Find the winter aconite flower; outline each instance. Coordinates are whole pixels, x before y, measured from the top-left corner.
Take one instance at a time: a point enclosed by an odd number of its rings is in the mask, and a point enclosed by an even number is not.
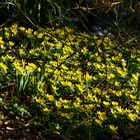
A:
[[[116,132],[118,128],[119,127],[115,127],[114,125],[110,125],[108,126],[111,131]]]
[[[12,46],[14,46],[14,42],[13,41],[9,41],[9,45]]]
[[[128,116],[130,120],[134,121],[138,118],[137,114],[129,113]]]
[[[0,62],[0,68],[1,68],[6,72],[8,68],[7,65],[6,65],[2,62]]]

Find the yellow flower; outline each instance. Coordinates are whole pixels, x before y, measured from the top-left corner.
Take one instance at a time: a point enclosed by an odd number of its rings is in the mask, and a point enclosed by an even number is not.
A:
[[[25,67],[28,72],[32,72],[38,67],[33,63],[27,63],[29,64]]]
[[[126,108],[124,111],[124,113],[128,113],[127,114],[131,112],[131,110]]]
[[[102,94],[103,96],[108,94],[108,92],[106,91],[102,91]]]
[[[121,91],[116,91],[116,96],[121,97],[119,96],[123,96],[122,95]]]
[[[107,78],[110,79],[115,77],[116,76],[112,73],[110,73]]]
[[[68,100],[60,98],[61,99],[59,99],[61,103],[66,104],[70,103],[69,102]]]
[[[122,58],[122,53],[120,53],[118,54],[119,58]]]
[[[89,111],[95,107],[95,105],[93,104],[88,104],[84,106],[86,107],[85,108]]]
[[[73,115],[72,113],[60,113],[62,117],[67,117],[65,118],[70,119],[74,116]]]
[[[13,62],[13,65],[17,71],[17,72],[20,72],[21,75],[25,76],[26,75],[26,72],[23,66],[21,66],[22,62],[20,62],[19,60],[16,60]],[[24,63],[24,62],[23,63]]]
[[[111,108],[110,110],[113,115],[114,115],[118,112],[113,108]]]
[[[59,48],[60,48],[64,45],[60,42],[59,42],[54,45]]]
[[[5,35],[8,39],[10,35],[8,31],[5,31]]]
[[[81,85],[79,83],[78,85],[77,83],[76,88],[77,86],[80,92],[84,92],[85,91]]]
[[[45,94],[47,92],[41,88],[38,88],[38,91],[43,94]]]
[[[102,112],[98,111],[97,110],[98,118],[103,121],[107,119],[106,114],[106,112]]]
[[[76,97],[76,101],[79,103],[83,102],[82,101],[79,97]]]
[[[10,55],[7,54],[6,56],[8,60],[9,60],[13,61],[14,57]]]
[[[38,35],[38,32],[36,31],[35,30],[33,34],[36,36]]]
[[[55,104],[58,109],[62,108],[60,107],[62,106],[60,101],[56,101]]]
[[[55,91],[59,89],[57,86],[53,85],[52,84],[52,89]]]
[[[94,40],[97,40],[99,37],[96,35],[93,36]]]
[[[139,105],[140,105],[140,101],[137,101],[136,104]]]
[[[102,42],[102,40],[100,39],[98,40],[97,41],[97,46],[100,46]]]
[[[48,112],[50,112],[50,108],[49,110],[47,107],[43,109],[43,111]]]
[[[45,102],[46,101],[42,98],[36,98],[36,102],[41,103],[39,104],[44,104]]]
[[[119,113],[123,114],[124,112],[121,106],[116,106],[116,109]]]
[[[10,28],[12,33],[15,35],[17,34],[17,29],[18,25],[17,24],[13,24]]]
[[[136,96],[135,96],[131,94],[130,95],[131,100],[132,99],[136,99]]]
[[[117,68],[117,72],[123,77],[125,77],[127,74],[127,69],[126,68],[120,69],[122,68]]]
[[[87,100],[92,100],[93,98],[92,94],[90,93],[89,92],[87,96],[88,97],[84,96]]]
[[[62,85],[70,87],[73,87],[72,83],[70,81],[66,81],[65,83],[65,81],[61,81]]]
[[[43,37],[43,33],[39,33],[38,36],[38,38],[42,38]]]
[[[98,62],[101,62],[102,60],[102,58],[98,55],[96,59],[97,59]]]
[[[132,74],[132,78],[133,77],[135,81],[138,81],[139,73],[135,73],[137,74]]]
[[[2,50],[6,50],[6,47],[2,44],[0,45]]]
[[[0,62],[0,67],[6,72],[8,68],[4,63]]]
[[[100,103],[101,101],[101,99],[99,99],[95,96],[93,96],[94,99],[96,103]]]
[[[129,119],[133,121],[134,121],[138,118],[137,114],[129,113],[131,114],[128,114]]]
[[[80,69],[79,68],[76,72],[77,75],[80,76],[82,75],[82,73]]]
[[[32,49],[28,51],[30,52],[29,53],[32,55],[33,55],[37,52],[33,49]]]
[[[102,125],[102,121],[99,119],[95,119],[95,122],[100,125]]]
[[[115,86],[119,87],[121,84],[120,82],[116,81],[115,82]]]
[[[95,76],[94,75],[93,80],[97,80],[99,79]]]
[[[121,61],[122,62],[122,66],[125,67],[126,66],[126,62],[123,58]]]
[[[49,101],[55,101],[55,99],[53,95],[46,94],[46,98],[47,97]]]
[[[111,104],[109,102],[103,101],[103,103],[105,106],[109,106]]]
[[[97,88],[93,88],[93,92],[96,93],[98,93],[98,95],[101,95],[102,92],[101,89]]]
[[[75,31],[71,28],[67,27],[64,28],[66,29],[68,33],[73,32]]]
[[[37,72],[41,72],[41,68],[39,66],[37,70],[39,71]]]
[[[112,105],[117,106],[118,104],[118,102],[112,101]]]
[[[17,67],[15,68],[19,71],[21,75],[25,76],[26,74],[26,72],[24,68],[22,67]]]
[[[66,109],[70,109],[70,106],[68,105],[64,105],[65,110]]]
[[[57,66],[58,63],[55,61],[50,61],[49,64],[53,66]],[[61,64],[61,66],[62,66],[62,65]]]
[[[25,27],[19,27],[19,30],[24,31],[25,31]]]
[[[131,53],[131,57],[132,59],[136,57],[136,53]]]
[[[85,53],[89,50],[85,47],[82,47],[84,48],[80,51],[83,53]]]
[[[62,63],[61,68],[65,70],[69,70],[69,68],[63,64]]]
[[[34,29],[29,28],[28,29],[27,28],[25,32],[30,35],[32,34],[33,30]]]
[[[25,53],[26,52],[22,49],[19,49],[19,53],[20,55],[24,55]]]
[[[116,127],[113,125],[109,125],[109,127],[108,125],[109,129],[115,132],[117,131],[118,127]]]
[[[91,62],[87,62],[87,64],[89,67],[93,64]]]
[[[73,105],[75,108],[80,108],[80,103],[78,102],[74,102]]]
[[[110,41],[109,37],[105,37],[104,40],[105,43],[111,42]]]
[[[85,76],[86,77],[86,81],[91,81],[92,80],[92,76],[90,76],[87,72]]]
[[[14,46],[15,43],[13,41],[9,41],[9,45],[12,46]]]
[[[101,64],[97,63],[92,64],[97,68],[100,69],[102,67]]]

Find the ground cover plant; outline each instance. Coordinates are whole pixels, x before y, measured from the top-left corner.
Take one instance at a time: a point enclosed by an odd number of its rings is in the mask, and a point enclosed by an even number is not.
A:
[[[9,27],[0,28],[0,95],[0,111],[1,129],[0,134],[5,138],[14,138],[13,133],[8,134],[7,128],[17,133],[17,140],[22,134],[18,135],[18,131],[28,128],[32,131],[36,130],[40,130],[45,139],[52,139],[55,134],[63,139],[67,138],[72,139],[90,140],[94,139],[123,138],[140,138],[139,132],[140,114],[140,99],[139,95],[140,91],[140,50],[137,48],[124,46],[118,47],[115,39],[108,36],[100,36],[96,34],[89,34],[75,31],[69,27],[61,28],[59,26],[55,29],[49,28],[42,30],[34,30],[30,28],[21,27],[17,24],[14,24]]]

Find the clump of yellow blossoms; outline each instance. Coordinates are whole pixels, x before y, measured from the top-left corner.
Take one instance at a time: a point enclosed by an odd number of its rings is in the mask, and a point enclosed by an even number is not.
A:
[[[24,95],[31,96],[32,100],[36,103],[42,112],[48,117],[55,116],[53,121],[65,126],[69,123],[73,129],[83,126],[91,128],[98,127],[112,132],[117,134],[117,130],[121,130],[127,119],[128,125],[139,122],[140,120],[140,75],[140,50],[133,49],[117,48],[114,41],[107,37],[108,36],[102,37],[95,35],[90,35],[85,33],[77,32],[68,27],[63,28],[59,28],[55,30],[48,28],[42,31],[35,31],[31,28],[19,27],[16,23],[10,27],[0,30],[0,68],[1,82],[6,83],[11,79],[15,82],[20,99]]]

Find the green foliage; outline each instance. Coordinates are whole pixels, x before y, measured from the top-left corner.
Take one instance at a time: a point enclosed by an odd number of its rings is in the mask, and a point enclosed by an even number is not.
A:
[[[100,0],[78,0],[74,1],[66,0],[68,1],[56,0],[2,0],[0,3],[0,9],[1,13],[0,17],[2,18],[1,25],[2,26],[7,23],[13,23],[14,21],[18,21],[18,22],[27,26],[32,25],[35,27],[46,27],[46,25],[50,25],[54,26],[56,22],[59,23],[66,25],[66,24],[70,25],[73,27],[81,28],[79,26],[85,27],[84,28],[84,30],[88,31],[87,26],[97,27],[102,26],[100,27],[107,26],[104,28],[108,28],[108,26],[112,26],[116,28],[116,30],[122,29],[122,27],[126,29],[127,29],[126,25],[131,27],[134,23],[133,20],[137,25],[139,22],[139,10],[140,6],[138,0],[130,0],[126,1],[124,0],[117,2],[119,1],[113,0],[108,0],[104,1]]]
[[[10,116],[15,116],[20,121],[21,117],[24,126],[23,120],[28,120],[28,123],[37,127],[42,127],[42,130],[47,134],[51,134],[56,133],[67,137],[77,139],[84,138],[92,139],[96,138],[98,139],[109,136],[117,136],[128,135],[132,133],[133,138],[139,136],[138,132],[140,117],[139,107],[140,105],[139,90],[140,54],[140,50],[135,48],[123,47],[118,47],[115,41],[106,36],[101,37],[94,34],[90,35],[86,33],[76,32],[72,29],[67,27],[63,28],[58,27],[54,30],[48,28],[45,30],[36,30],[19,26],[16,23],[11,26],[0,29],[0,76],[2,86],[1,93],[1,114],[10,118]],[[11,87],[9,83],[13,83]]]
[[[0,9],[3,14],[2,16],[5,17],[5,16],[9,16],[11,21],[10,22],[12,21],[12,22],[16,20],[17,22],[17,19],[19,23],[29,25],[29,23],[34,26],[36,27],[40,27],[47,24],[52,24],[50,23],[55,22],[61,20],[62,17],[63,7],[60,6],[60,2],[55,0],[14,0],[10,1],[4,0],[1,2],[0,3],[1,7]],[[8,21],[5,22],[9,22],[9,20]]]

